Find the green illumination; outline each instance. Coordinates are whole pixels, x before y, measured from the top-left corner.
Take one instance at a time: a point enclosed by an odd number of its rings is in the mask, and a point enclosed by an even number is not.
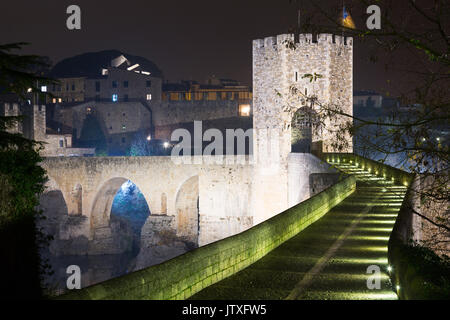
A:
[[[371,228],[367,228],[361,227],[362,228],[358,228],[358,231],[375,232],[383,232],[390,233],[392,232],[392,228],[379,228],[375,227]]]
[[[391,225],[395,224],[396,220],[374,220],[370,219],[372,220],[364,220],[363,223],[366,224],[393,224]]]
[[[388,259],[383,257],[383,258],[374,259],[354,258],[335,258],[332,260],[337,261],[341,263],[355,264],[370,265],[384,265],[388,264]]]
[[[373,217],[390,218],[395,218],[399,215],[397,214],[385,214],[374,213],[370,214],[366,214],[365,216],[369,217]]]
[[[349,300],[398,300],[398,297],[395,292],[389,291],[384,291],[374,290],[374,292],[358,292],[336,291],[332,292],[326,291],[322,292],[314,291],[314,295],[315,299],[340,300],[348,299]]]
[[[358,240],[375,241],[388,241],[389,239],[389,237],[387,236],[354,236],[350,236],[349,239],[354,240]]]

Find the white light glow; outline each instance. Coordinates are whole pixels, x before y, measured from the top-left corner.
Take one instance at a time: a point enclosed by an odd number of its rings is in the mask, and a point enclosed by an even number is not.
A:
[[[137,68],[138,66],[139,68],[139,64],[136,64],[132,66],[127,68],[128,71],[131,71]]]

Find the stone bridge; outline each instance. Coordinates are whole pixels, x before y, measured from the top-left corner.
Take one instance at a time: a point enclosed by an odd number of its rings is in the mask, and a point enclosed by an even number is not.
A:
[[[90,287],[73,291],[60,298],[64,299],[228,299],[397,299],[398,282],[389,283],[388,254],[388,243],[408,186],[413,181],[410,174],[375,161],[351,154],[327,154],[324,158],[349,175],[322,192],[276,216],[239,234],[208,245],[164,263]],[[372,273],[367,271],[374,267],[379,268],[380,289],[374,290],[368,286]]]
[[[42,208],[47,217],[47,227],[59,242],[58,249],[63,248],[60,255],[99,254],[115,254],[124,252],[120,228],[112,222],[110,218],[113,201],[121,186],[129,180],[139,188],[148,205],[151,214],[147,222],[151,225],[152,219],[163,219],[166,228],[175,232],[176,236],[200,246],[237,234],[310,197],[311,193],[317,193],[333,182],[333,173],[329,176],[329,167],[310,154],[290,154],[284,174],[287,178],[281,181],[277,175],[275,180],[260,179],[260,167],[253,164],[250,157],[233,156],[229,157],[202,157],[184,158],[179,162],[170,157],[128,157],[46,158],[42,164],[48,175],[47,189],[41,201]],[[272,190],[281,188],[287,193],[281,198]],[[329,177],[324,179],[323,173]]]
[[[171,218],[169,227],[176,230],[177,235],[196,244],[202,245],[242,231],[252,226],[253,222],[250,212],[251,194],[251,175],[253,167],[249,165],[237,165],[233,163],[228,165],[202,164],[177,164],[168,157],[101,157],[75,158],[46,158],[43,162],[43,166],[47,172],[48,178],[47,187],[42,204],[44,211],[54,223],[54,230],[61,240],[71,240],[82,237],[84,242],[88,241],[90,245],[81,252],[79,246],[75,244],[70,245],[76,251],[72,254],[86,253],[95,254],[117,253],[122,250],[113,241],[114,226],[110,222],[111,207],[115,196],[123,184],[129,180],[139,188],[147,203],[152,216],[166,216]]]

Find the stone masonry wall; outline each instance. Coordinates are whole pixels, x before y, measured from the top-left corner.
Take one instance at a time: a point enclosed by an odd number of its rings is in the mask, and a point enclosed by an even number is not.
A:
[[[320,104],[342,103],[344,110],[352,111],[352,38],[343,39],[342,37],[329,34],[320,34],[314,40],[311,34],[302,34],[294,50],[289,44],[294,44],[294,34],[283,34],[276,37],[270,37],[253,41],[253,114],[255,169],[255,199],[264,198],[266,201],[265,205],[254,203],[254,210],[259,216],[254,218],[259,222],[265,220],[289,207],[288,190],[288,158],[291,151],[291,124],[294,113],[305,105],[305,96],[317,95]],[[328,130],[333,127],[325,127],[312,133],[312,144],[323,140],[323,150],[329,150],[333,132]],[[303,75],[316,73],[322,76],[311,83],[309,78],[303,79]],[[316,108],[315,112],[320,113],[320,109]],[[337,90],[339,94],[332,93]]]

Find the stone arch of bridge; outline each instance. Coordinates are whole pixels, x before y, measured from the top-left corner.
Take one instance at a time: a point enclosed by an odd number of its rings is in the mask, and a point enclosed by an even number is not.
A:
[[[199,176],[195,175],[184,181],[178,189],[175,200],[175,204],[177,223],[177,235],[198,246],[199,231]]]
[[[119,190],[127,181],[131,181],[135,185],[142,191],[142,190],[139,186],[134,180],[122,177],[115,177],[109,179],[101,184],[101,185],[97,191],[93,201],[91,212],[91,217],[90,221],[92,230],[109,226],[112,205],[117,194]],[[147,195],[143,194],[148,207],[150,209],[150,213],[152,212],[149,200]]]
[[[40,197],[40,202],[39,207],[43,212],[46,219],[39,221],[40,224],[43,228],[46,234],[55,235],[59,232],[59,223],[64,217],[68,215],[69,211],[67,201],[68,196],[59,185],[56,180],[51,177],[47,175],[48,178],[45,184],[45,188],[43,192]]]

